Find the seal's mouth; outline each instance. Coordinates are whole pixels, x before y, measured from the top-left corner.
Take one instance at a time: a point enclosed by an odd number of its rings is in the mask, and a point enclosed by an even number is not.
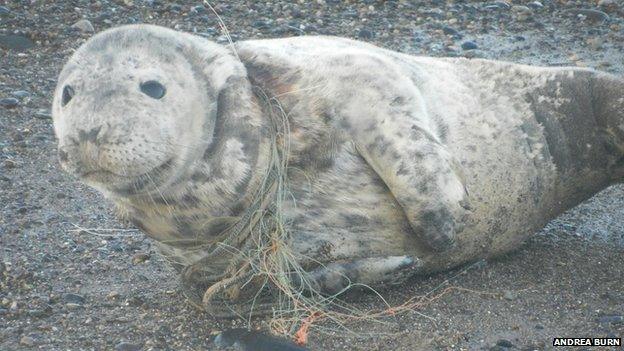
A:
[[[115,173],[105,170],[92,170],[94,171],[89,171],[79,174],[78,177],[85,180],[93,181],[102,183],[106,183],[108,179],[115,177],[124,178],[124,177]]]
[[[117,193],[126,195],[131,194],[137,194],[155,189],[163,185],[169,176],[169,172],[174,162],[174,158],[172,157],[145,173],[137,175],[124,175],[102,169],[86,171],[77,176],[86,183],[92,185],[106,188]]]

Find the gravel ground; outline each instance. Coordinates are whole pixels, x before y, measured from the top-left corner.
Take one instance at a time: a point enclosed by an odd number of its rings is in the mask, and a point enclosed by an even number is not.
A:
[[[158,0],[42,1],[0,1],[0,280],[0,350],[213,350],[212,336],[220,330],[245,324],[239,321],[216,321],[185,303],[174,275],[140,232],[114,218],[111,206],[95,192],[62,173],[57,163],[50,114],[50,101],[58,72],[71,52],[95,32],[121,24],[146,22],[197,33],[219,42],[224,42],[214,15],[198,1],[170,3]],[[417,311],[398,316],[384,325],[352,325],[359,338],[343,332],[321,333],[313,328],[309,345],[312,350],[548,350],[555,336],[624,336],[624,187],[615,185],[549,224],[546,228],[511,255],[430,277],[414,279],[401,287],[383,293],[392,304],[448,286],[457,287]],[[480,2],[472,1],[353,1],[325,0],[290,2],[274,0],[264,2],[224,1],[213,3],[236,40],[312,34],[326,34],[357,38],[400,51],[421,55],[482,57],[542,65],[572,65],[587,66],[621,74],[624,70],[624,5],[621,0]],[[371,296],[363,296],[355,303],[363,309],[383,306]],[[76,228],[121,228],[111,232],[80,230]],[[264,327],[260,319],[253,326]]]

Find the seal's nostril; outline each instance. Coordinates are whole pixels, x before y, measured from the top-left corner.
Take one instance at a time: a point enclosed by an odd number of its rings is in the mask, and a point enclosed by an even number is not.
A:
[[[63,163],[64,163],[68,161],[68,153],[61,149],[58,150],[58,154],[59,160]]]
[[[83,130],[79,130],[79,141],[82,142],[90,141],[95,144],[97,144],[97,137],[99,133],[101,130],[101,126],[99,126],[87,131]]]

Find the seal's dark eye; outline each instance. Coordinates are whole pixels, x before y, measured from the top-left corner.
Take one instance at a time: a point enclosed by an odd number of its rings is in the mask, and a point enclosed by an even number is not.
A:
[[[156,81],[153,80],[142,83],[140,86],[141,91],[145,94],[155,99],[159,99],[163,97],[165,95],[166,91],[165,87],[160,83]]]
[[[73,88],[71,86],[67,85],[63,88],[62,97],[62,106],[68,105],[66,104],[69,103],[73,97],[75,93]]]

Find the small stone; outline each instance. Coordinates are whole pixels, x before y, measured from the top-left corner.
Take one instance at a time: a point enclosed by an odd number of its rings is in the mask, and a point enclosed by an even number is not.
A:
[[[586,39],[586,42],[589,47],[594,50],[598,50],[602,48],[603,42],[604,41],[600,38],[590,38]]]
[[[609,20],[609,15],[604,12],[599,10],[589,9],[571,9],[564,12],[577,16],[581,16],[587,19],[592,22],[603,22]]]
[[[11,93],[11,95],[15,97],[15,98],[22,99],[26,98],[30,96],[30,93],[27,91],[22,90],[18,90]]]
[[[192,7],[190,12],[194,14],[202,14],[206,12],[206,8],[202,5],[199,5]]]
[[[44,120],[51,119],[52,117],[51,113],[48,110],[44,109],[38,109],[34,114],[34,116],[35,118]]]
[[[70,310],[74,310],[78,309],[82,307],[82,305],[77,303],[67,303],[66,302],[65,307]]]
[[[598,2],[598,6],[606,8],[615,8],[618,6],[616,0],[601,0],[599,1]],[[1,10],[0,13],[1,15]]]
[[[518,5],[514,5],[511,10],[513,11],[511,12],[517,13],[532,14],[533,11],[527,6]]]
[[[135,254],[134,254],[132,258],[132,263],[136,265],[144,262],[150,259],[150,255],[147,253],[140,252]]]
[[[473,58],[485,58],[486,56],[484,52],[480,50],[476,49],[474,50],[469,50],[462,52],[461,56],[472,59]]]
[[[9,307],[9,310],[14,313],[15,312],[17,312],[19,308],[18,302],[17,301],[13,301],[13,303],[12,301]]]
[[[357,11],[353,10],[346,10],[342,12],[342,16],[346,18],[354,18],[354,19],[359,17]]]
[[[518,20],[524,21],[528,19],[532,16],[533,12],[530,8],[526,6],[516,5],[512,7],[512,11],[515,15]]]
[[[533,1],[529,3],[528,2],[527,6],[534,10],[539,10],[543,8],[544,6],[541,2],[537,1]]]
[[[461,37],[461,35],[459,31],[452,27],[448,26],[445,26],[441,28],[443,29],[444,34],[449,35],[456,37]]]
[[[363,28],[359,30],[357,36],[361,39],[372,39],[374,35],[372,31],[366,28]]]
[[[71,293],[67,293],[63,295],[63,300],[67,303],[82,304],[85,302],[85,298],[82,296],[77,294]]]
[[[478,46],[475,42],[471,41],[466,41],[461,44],[461,48],[464,50],[473,50],[478,48]]]
[[[20,344],[29,347],[33,347],[35,344],[35,339],[29,336],[22,336],[22,338],[20,340]]]
[[[171,4],[168,6],[168,10],[172,12],[177,13],[182,11],[182,6],[178,4]]]
[[[268,29],[271,27],[267,21],[259,20],[257,20],[253,22],[252,25],[254,28],[263,29]]]
[[[32,317],[42,317],[48,315],[51,310],[42,309],[38,308],[39,309],[30,309],[26,311],[26,314]]]
[[[485,9],[490,10],[507,10],[511,8],[511,5],[506,2],[500,1],[495,2],[486,4]]]
[[[509,290],[505,290],[503,294],[504,299],[511,301],[516,299],[516,297],[515,293]]]
[[[28,49],[36,45],[29,38],[19,35],[14,35],[0,35],[0,47],[20,51]]]
[[[4,6],[0,6],[0,17],[8,16],[9,15],[11,11],[6,7]]]
[[[133,296],[127,299],[126,299],[125,303],[127,306],[136,307],[146,305],[146,301],[140,296]]]
[[[598,323],[613,324],[623,324],[624,322],[624,316],[622,315],[609,315],[607,316],[603,316],[598,318]]]
[[[111,291],[107,296],[107,299],[113,300],[119,297],[120,296],[119,292],[115,291]]]
[[[508,340],[504,339],[499,339],[496,344],[498,346],[506,348],[511,348],[514,346],[513,343]]]
[[[16,168],[17,164],[17,162],[13,160],[9,159],[5,159],[7,160],[4,160],[3,164],[6,169],[12,169]]]
[[[127,342],[119,342],[115,347],[115,351],[139,351],[143,348],[139,345]]]
[[[73,24],[71,27],[72,28],[76,29],[82,32],[93,33],[95,30],[92,24],[89,20],[83,19],[82,19]]]
[[[17,107],[19,104],[19,100],[15,98],[4,98],[0,99],[0,106],[9,109]]]

